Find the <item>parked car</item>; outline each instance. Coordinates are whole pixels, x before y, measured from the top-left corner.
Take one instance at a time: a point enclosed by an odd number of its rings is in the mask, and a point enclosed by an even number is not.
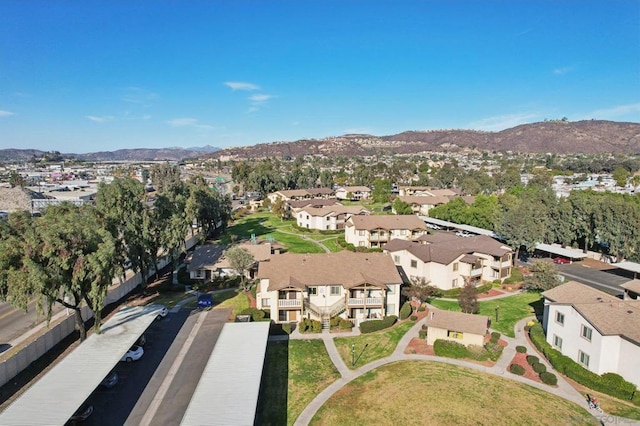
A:
[[[136,342],[135,345],[138,346],[144,346],[146,343],[146,337],[143,333]]]
[[[140,359],[144,353],[144,351],[142,347],[134,345],[121,357],[120,361],[124,361],[129,362],[136,361]]]
[[[567,264],[571,263],[570,259],[569,259],[562,257],[557,257],[555,258],[554,259],[554,263],[559,264]]]
[[[111,371],[102,381],[100,384],[101,387],[104,388],[108,389],[113,387],[118,383],[119,377],[116,371]]]
[[[168,314],[168,310],[166,306],[161,306],[161,309],[159,315],[158,313],[158,318],[163,318],[167,316]]]
[[[83,422],[91,415],[94,409],[95,408],[91,405],[85,405],[87,406],[83,406],[77,410],[71,418],[70,418],[68,423],[73,425],[78,423]]]

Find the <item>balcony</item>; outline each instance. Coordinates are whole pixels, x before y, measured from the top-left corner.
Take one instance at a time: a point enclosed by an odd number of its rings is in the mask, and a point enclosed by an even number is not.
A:
[[[367,306],[368,307],[382,307],[384,303],[384,298],[380,297],[374,298],[349,298],[347,304],[349,308],[354,308]]]
[[[298,299],[278,299],[278,308],[291,309],[301,309],[302,307],[302,300]]]

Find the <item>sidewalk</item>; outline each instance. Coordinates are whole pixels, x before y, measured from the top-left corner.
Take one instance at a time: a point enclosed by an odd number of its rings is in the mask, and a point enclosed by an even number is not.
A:
[[[406,360],[421,360],[445,363],[464,367],[514,380],[553,394],[564,399],[575,403],[584,408],[598,420],[603,416],[609,421],[616,423],[633,424],[640,424],[640,422],[606,415],[589,409],[585,398],[575,389],[557,372],[552,368],[544,357],[540,357],[540,361],[547,366],[547,371],[554,372],[558,378],[558,386],[554,387],[541,383],[510,373],[507,369],[516,353],[515,347],[519,345],[527,347],[527,353],[538,354],[537,350],[530,345],[524,331],[526,323],[535,318],[531,317],[520,320],[515,326],[515,339],[503,335],[502,338],[508,343],[497,363],[490,367],[481,365],[466,361],[429,355],[419,355],[405,354],[404,350],[412,339],[418,336],[418,332],[426,321],[426,317],[417,322],[401,339],[393,353],[388,357],[374,361],[355,370],[350,370],[339,355],[333,341],[333,337],[360,335],[358,330],[348,333],[333,334],[329,333],[303,335],[296,331],[291,334],[291,339],[322,339],[324,343],[330,358],[340,373],[341,377],[326,388],[311,401],[298,417],[294,424],[300,426],[309,424],[315,414],[328,399],[340,389],[354,379],[374,369],[389,363]],[[494,298],[506,297],[501,295]]]

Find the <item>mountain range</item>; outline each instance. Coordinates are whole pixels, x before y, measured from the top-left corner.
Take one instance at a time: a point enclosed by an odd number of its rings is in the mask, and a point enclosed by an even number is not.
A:
[[[304,139],[292,142],[276,142],[221,149],[207,145],[203,147],[150,149],[146,148],[96,152],[84,154],[60,154],[65,158],[74,158],[86,161],[140,161],[163,160],[177,161],[187,158],[255,159],[272,157],[283,158],[310,154],[330,156],[363,156],[379,154],[407,154],[431,152],[448,152],[471,148],[490,151],[509,151],[525,153],[549,153],[566,154],[575,153],[596,154],[601,153],[640,154],[640,123],[589,120],[572,122],[564,120],[553,120],[522,125],[496,132],[452,129],[421,131],[406,131],[395,135],[379,136],[364,134],[351,134],[320,139]],[[46,155],[44,151],[25,149],[2,149],[0,153],[0,161],[26,161]]]

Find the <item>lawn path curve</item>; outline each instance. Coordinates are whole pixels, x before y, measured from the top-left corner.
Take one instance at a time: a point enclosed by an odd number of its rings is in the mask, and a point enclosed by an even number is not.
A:
[[[540,356],[540,361],[547,366],[547,370],[555,373],[558,379],[558,387],[552,387],[545,384],[532,381],[523,377],[510,373],[507,369],[516,352],[515,347],[519,345],[527,347],[527,353],[538,353],[526,337],[524,330],[526,323],[536,317],[528,317],[520,320],[515,326],[515,338],[502,336],[508,343],[497,363],[489,367],[467,361],[430,355],[405,354],[404,350],[412,339],[417,336],[420,329],[426,321],[426,317],[419,321],[402,337],[392,355],[372,362],[354,370],[350,370],[338,353],[330,333],[303,336],[298,333],[292,333],[291,338],[298,339],[321,338],[332,361],[342,376],[326,388],[313,399],[296,419],[294,425],[299,426],[308,425],[316,413],[332,395],[353,380],[381,366],[400,361],[411,361],[418,360],[445,363],[468,368],[485,373],[502,377],[523,383],[575,403],[584,408],[597,419],[604,415],[609,419],[615,419],[616,424],[623,422],[627,424],[640,424],[633,421],[603,414],[596,415],[594,411],[589,409],[584,397],[564,379],[562,375],[553,369],[544,356]]]

